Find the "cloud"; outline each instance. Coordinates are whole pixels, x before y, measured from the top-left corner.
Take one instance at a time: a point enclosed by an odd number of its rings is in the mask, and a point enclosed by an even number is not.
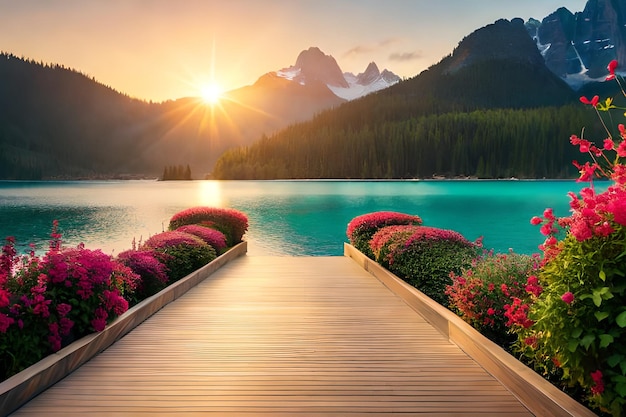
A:
[[[388,38],[373,44],[367,44],[357,45],[345,52],[343,55],[344,58],[349,56],[370,54],[376,51],[387,47],[401,41],[401,38]]]
[[[423,55],[422,51],[412,51],[414,52],[410,52],[394,53],[390,54],[389,59],[392,61],[408,61],[422,59]]]

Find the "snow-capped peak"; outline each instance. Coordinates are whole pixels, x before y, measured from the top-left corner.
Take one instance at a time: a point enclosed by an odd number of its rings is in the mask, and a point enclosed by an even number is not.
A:
[[[385,69],[382,74],[375,63],[371,62],[363,73],[356,75],[349,73],[341,73],[341,70],[333,57],[325,54],[317,48],[311,48],[301,52],[295,65],[276,71],[276,76],[305,85],[308,82],[321,81],[337,96],[346,100],[352,100],[390,86],[400,81],[400,77]]]

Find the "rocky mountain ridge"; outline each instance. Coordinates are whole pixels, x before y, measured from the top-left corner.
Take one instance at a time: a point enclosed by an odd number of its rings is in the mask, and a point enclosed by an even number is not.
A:
[[[603,81],[607,74],[606,66],[613,58],[626,65],[626,3],[622,0],[588,0],[583,11],[574,13],[563,7],[548,15],[541,21],[530,19],[525,24],[529,34],[535,42],[545,61],[546,66],[554,73],[566,81],[572,88],[577,89],[590,82]]]

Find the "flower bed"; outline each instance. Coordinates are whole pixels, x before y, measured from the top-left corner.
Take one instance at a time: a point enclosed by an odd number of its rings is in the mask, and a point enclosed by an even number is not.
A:
[[[189,289],[189,282],[198,283],[197,270],[203,271],[202,279],[208,275],[204,265],[220,265],[234,255],[216,257],[216,251],[224,254],[223,240],[216,239],[218,248],[214,248],[197,236],[180,231],[159,233],[143,244],[136,245],[114,258],[97,250],[90,250],[81,245],[75,248],[64,248],[54,223],[49,251],[41,257],[34,255],[17,256],[12,238],[8,238],[0,256],[0,376],[3,381],[2,411],[6,410],[5,401],[11,402],[10,398],[23,396],[6,387],[25,379],[36,388],[40,387],[39,376],[32,377],[31,365],[38,363],[37,369],[55,368],[47,373],[46,380],[57,380],[69,370],[68,366],[78,366],[75,358],[68,361],[60,352],[71,345],[82,352],[85,345],[89,356],[104,348],[102,343],[92,344],[91,340],[104,340],[112,342],[129,330],[128,323],[132,322],[132,328],[145,318],[135,322],[137,314],[130,314],[134,318],[117,319],[126,313],[130,306],[143,305],[136,310],[146,311],[144,300],[150,300],[152,307],[157,293],[160,305],[173,299],[170,294],[180,295],[180,288]],[[227,212],[229,216],[237,215],[239,232],[247,230],[247,219],[244,214],[228,209],[211,209],[213,213]],[[234,239],[236,257],[247,247],[240,241],[244,233],[238,233]],[[113,330],[108,330],[114,321],[118,323]],[[113,336],[102,336],[104,330]],[[204,235],[218,236],[209,232]],[[185,284],[179,284],[183,277]]]
[[[570,397],[505,351],[495,343],[488,339],[448,309],[437,303],[409,284],[366,256],[347,242],[344,246],[344,255],[350,257],[402,299],[451,341],[457,345],[492,375],[516,396],[534,415],[544,417],[595,417],[594,413]]]
[[[369,228],[369,248],[362,253],[376,260],[443,305],[447,304],[466,321],[517,356],[547,380],[601,415],[620,417],[626,415],[626,129],[624,123],[611,130],[600,113],[618,109],[611,97],[603,101],[597,96],[590,99],[581,96],[581,102],[592,107],[599,117],[607,134],[600,147],[584,137],[572,135],[569,141],[592,160],[584,163],[573,162],[580,174],[579,181],[591,183],[578,194],[570,193],[571,216],[558,219],[550,208],[531,220],[546,238],[539,248],[543,254],[534,259],[512,254],[484,254],[468,264],[465,259],[455,259],[444,249],[438,257],[447,259],[442,263],[450,272],[450,281],[441,294],[441,272],[432,271],[433,259],[419,252],[403,258],[400,254],[407,253],[412,244],[410,236],[420,229],[414,226],[388,226],[382,221]],[[608,80],[616,80],[625,98],[624,79],[616,74],[617,61],[610,61]],[[437,231],[437,238],[423,246],[425,253],[436,251],[444,233]],[[610,181],[607,191],[599,193],[594,189],[594,177]],[[351,244],[365,245],[348,234]],[[416,280],[423,270],[429,271],[426,276]],[[377,219],[376,213],[365,215]]]

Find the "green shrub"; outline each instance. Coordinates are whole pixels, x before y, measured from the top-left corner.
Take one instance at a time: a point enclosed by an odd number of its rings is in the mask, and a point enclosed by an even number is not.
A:
[[[128,298],[130,305],[134,305],[146,298],[152,296],[166,287],[168,283],[168,278],[167,269],[162,261],[168,256],[156,251],[150,250],[143,250],[129,249],[118,254],[117,261],[128,267],[141,278],[133,295]]]
[[[199,237],[208,244],[214,248],[217,254],[223,253],[227,247],[226,238],[223,232],[210,227],[199,224],[193,224],[179,227],[175,230],[178,231],[188,233]]]
[[[448,230],[422,226],[405,241],[404,245],[399,245],[388,254],[389,264],[389,270],[437,302],[448,307],[448,298],[445,293],[446,287],[452,283],[450,276],[451,272],[458,274],[462,269],[470,266],[473,259],[479,255],[479,247],[466,239],[459,233]]]
[[[350,243],[357,249],[370,258],[374,260],[374,255],[371,250],[370,245],[370,241],[374,234],[382,227],[394,225],[419,225],[423,222],[420,217],[396,212],[381,211],[362,215],[355,217],[348,225],[346,233]]]
[[[528,328],[517,326],[513,327],[519,336],[518,349],[527,356],[538,372],[547,375],[558,374],[563,384],[571,389],[583,389],[590,404],[615,416],[623,416],[626,402],[626,220],[621,225],[611,220],[610,224],[613,231],[607,235],[590,234],[576,237],[571,228],[580,227],[574,223],[570,223],[570,231],[564,239],[545,248],[544,263],[538,276],[544,291],[536,302],[530,305],[528,316],[533,324]],[[620,197],[626,199],[626,191],[620,190]]]
[[[515,298],[525,300],[539,296],[542,290],[534,273],[538,266],[538,258],[526,255],[516,254],[512,252],[508,254],[495,254],[489,252],[474,260],[470,268],[463,268],[462,274],[451,274],[452,284],[447,287],[446,294],[449,298],[449,308],[454,311],[465,321],[471,325],[484,335],[501,346],[508,347],[515,341],[516,336],[510,332],[507,325],[508,319],[505,315],[505,306],[513,304]]]
[[[166,231],[150,237],[143,245],[142,250],[153,250],[165,255],[162,260],[168,271],[168,275],[170,282],[176,281],[214,260],[217,256],[214,248],[209,245],[200,238],[187,233],[175,231]]]
[[[390,263],[394,263],[391,255],[397,252],[407,241],[412,235],[418,231],[421,226],[413,225],[397,225],[393,226],[385,226],[376,231],[369,241],[369,248],[375,260],[380,264],[389,270]]]

